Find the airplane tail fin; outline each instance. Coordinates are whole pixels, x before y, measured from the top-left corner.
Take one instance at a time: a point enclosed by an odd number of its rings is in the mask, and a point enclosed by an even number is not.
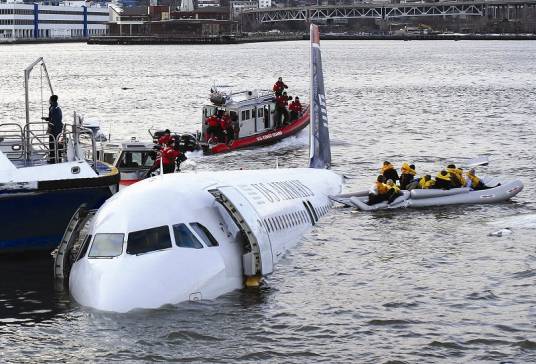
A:
[[[324,87],[320,46],[320,35],[318,25],[311,24],[310,29],[311,50],[310,69],[310,142],[310,168],[329,169],[331,165],[331,154],[326,101]]]

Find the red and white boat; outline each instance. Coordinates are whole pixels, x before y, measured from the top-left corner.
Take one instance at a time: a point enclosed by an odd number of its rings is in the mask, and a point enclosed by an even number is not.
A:
[[[309,110],[307,106],[299,116],[286,124],[278,123],[278,116],[276,110],[275,96],[274,92],[266,90],[255,90],[230,93],[219,91],[213,91],[210,96],[211,103],[204,106],[202,112],[202,131],[198,137],[198,142],[205,154],[214,154],[228,152],[239,149],[265,145],[273,143],[297,133],[309,124]],[[228,113],[235,129],[235,138],[226,143],[219,141],[214,142],[207,134],[207,119],[211,116],[219,113]]]

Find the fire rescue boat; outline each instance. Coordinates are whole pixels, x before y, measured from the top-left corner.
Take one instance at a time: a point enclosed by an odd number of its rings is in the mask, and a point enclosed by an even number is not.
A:
[[[202,129],[198,136],[198,142],[204,154],[214,154],[228,152],[239,149],[267,145],[296,134],[308,125],[310,120],[308,106],[293,119],[289,118],[287,123],[282,123],[282,116],[278,114],[276,107],[276,97],[274,91],[260,90],[233,92],[227,92],[223,90],[219,90],[214,87],[210,95],[210,104],[206,104],[202,110]],[[225,138],[215,137],[209,133],[208,119],[213,115],[228,115],[231,122],[231,132],[226,133]]]

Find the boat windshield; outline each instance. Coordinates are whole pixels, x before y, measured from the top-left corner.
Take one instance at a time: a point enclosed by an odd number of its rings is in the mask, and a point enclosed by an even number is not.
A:
[[[124,234],[112,233],[103,233],[99,234],[96,234],[88,256],[90,258],[111,258],[116,257],[122,254],[124,237]]]
[[[155,154],[153,151],[126,151],[122,154],[119,166],[121,168],[134,168],[145,167],[149,168],[154,164],[154,160]]]

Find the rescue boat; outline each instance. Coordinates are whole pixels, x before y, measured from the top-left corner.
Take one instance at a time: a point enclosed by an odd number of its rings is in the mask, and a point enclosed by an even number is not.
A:
[[[0,123],[0,213],[3,223],[0,233],[0,253],[25,252],[32,250],[51,250],[58,246],[74,212],[82,206],[89,209],[98,208],[118,190],[119,175],[116,169],[96,159],[96,144],[91,130],[83,127],[80,116],[75,113],[73,124],[63,122],[63,131],[57,135],[48,134],[48,123],[41,121],[31,121],[29,103],[29,79],[31,71],[38,66],[46,77],[52,94],[52,88],[43,58],[40,58],[25,69],[26,109],[26,123],[23,127],[17,123]]]
[[[467,204],[482,204],[499,203],[509,200],[523,190],[524,185],[520,180],[516,179],[512,180],[497,178],[483,177],[482,180],[487,186],[495,186],[491,188],[482,190],[475,190],[466,187],[462,188],[455,188],[447,190],[437,189],[415,189],[410,191],[402,190],[402,195],[389,204],[385,201],[372,205],[367,205],[368,195],[369,191],[361,191],[354,193],[330,196],[331,200],[335,201],[349,207],[353,207],[363,211],[370,211],[387,209],[428,207]]]
[[[309,108],[305,107],[296,119],[290,121],[286,124],[278,123],[276,109],[275,92],[267,90],[251,90],[236,92],[229,92],[213,88],[209,98],[210,104],[205,105],[202,110],[202,129],[198,136],[199,144],[205,154],[214,154],[228,152],[239,149],[267,145],[296,134],[307,126],[310,120]],[[233,139],[226,143],[212,139],[207,132],[207,119],[218,112],[228,113],[233,124],[234,134]]]

